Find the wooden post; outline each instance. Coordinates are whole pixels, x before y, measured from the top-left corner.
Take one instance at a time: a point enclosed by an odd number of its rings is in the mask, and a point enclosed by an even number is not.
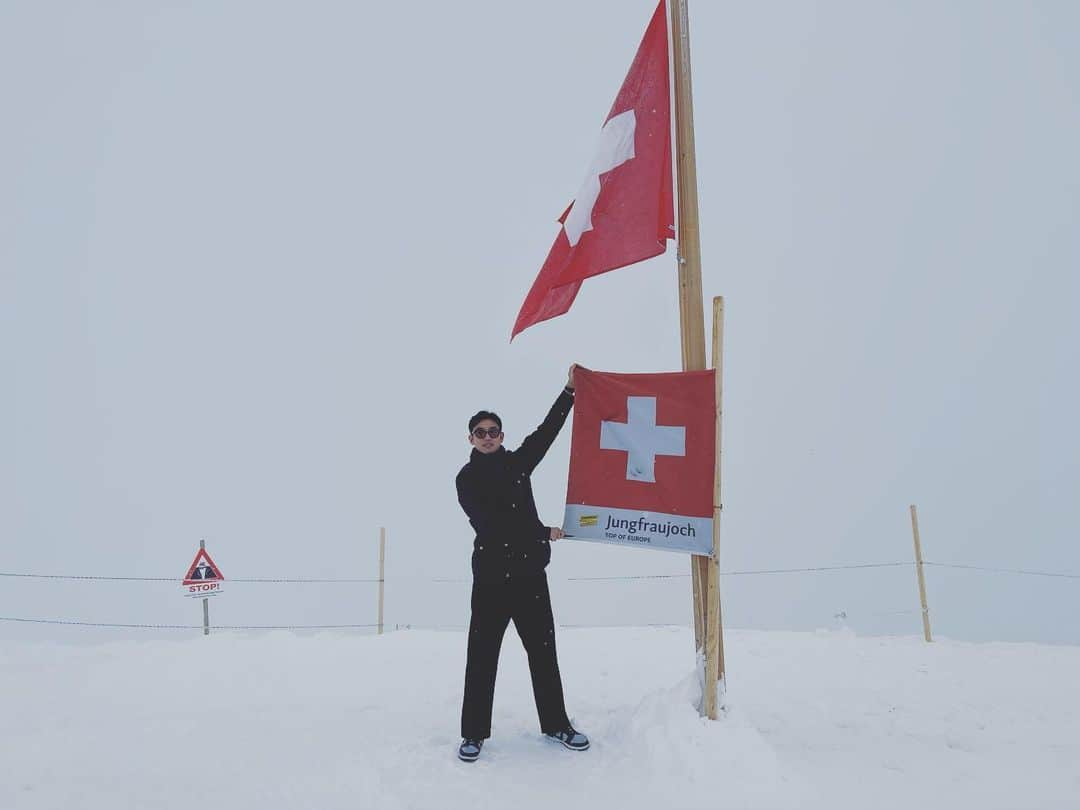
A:
[[[203,612],[203,628],[204,636],[209,636],[209,619],[208,598],[204,597],[202,600]],[[200,550],[205,550],[205,539],[200,539]]]
[[[719,587],[719,566],[721,503],[722,379],[723,319],[723,297],[714,297],[713,302],[713,336],[712,357],[715,374],[715,461],[714,484],[713,539],[712,557],[707,558],[707,616],[703,712],[711,721],[718,718],[718,705],[722,707],[725,690],[725,673]]]
[[[673,50],[674,100],[676,131],[675,158],[676,166],[678,211],[677,250],[682,360],[684,371],[706,369],[706,357],[697,191],[688,22],[687,0],[668,0]],[[703,652],[708,611],[707,588],[709,557],[694,554],[691,559],[696,651]]]
[[[917,574],[921,606],[921,610],[925,641],[932,642],[931,630],[930,626],[926,592],[920,539],[917,516],[916,506],[912,503],[910,510],[914,541]]]
[[[380,532],[379,555],[379,574],[378,597],[378,611],[377,634],[383,634],[384,618],[384,586],[385,542],[386,532],[385,527],[381,527]]]

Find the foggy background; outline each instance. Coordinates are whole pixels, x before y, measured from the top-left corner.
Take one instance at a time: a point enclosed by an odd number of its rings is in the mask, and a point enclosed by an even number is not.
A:
[[[601,371],[646,372],[680,368],[675,246],[662,257],[587,281],[571,312],[507,342],[516,313],[549,248],[652,11],[652,0],[371,4],[339,2],[44,3],[6,0],[0,17],[0,572],[182,578],[202,538],[226,577],[377,577],[379,525],[388,527],[386,624],[457,626],[467,621],[471,531],[457,504],[452,480],[467,456],[466,418],[481,407],[499,412],[512,449],[545,415],[573,361]],[[693,2],[690,14],[705,299],[725,295],[722,571],[911,561],[910,503],[918,503],[924,555],[930,561],[1072,574],[1072,579],[931,567],[926,570],[934,633],[954,638],[1080,642],[1080,548],[1076,530],[1080,469],[1077,296],[1080,111],[1080,6],[1061,3]],[[745,628],[851,627],[864,634],[921,633],[915,572],[909,567],[723,577],[724,625]],[[559,541],[549,570],[557,619],[564,624],[689,623],[690,578],[569,582],[569,577],[689,574],[686,556]],[[175,584],[0,578],[0,617],[158,624],[201,624],[201,607]],[[211,623],[243,625],[375,623],[374,584],[227,584],[211,605]],[[569,424],[533,479],[542,520],[561,523],[569,447]],[[92,629],[0,621],[0,636],[78,641],[154,637],[169,631]]]

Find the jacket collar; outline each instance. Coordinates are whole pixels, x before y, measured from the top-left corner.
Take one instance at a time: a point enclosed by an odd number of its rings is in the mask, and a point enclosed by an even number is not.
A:
[[[500,446],[495,452],[487,454],[481,452],[475,448],[472,449],[469,462],[483,465],[492,463],[497,460],[504,458],[508,451],[504,446]]]

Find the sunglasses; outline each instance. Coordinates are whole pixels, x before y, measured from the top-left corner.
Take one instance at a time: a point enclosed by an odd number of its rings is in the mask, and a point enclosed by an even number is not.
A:
[[[497,438],[502,432],[500,428],[496,427],[486,429],[479,427],[472,431],[472,435],[478,439],[482,439],[486,436],[490,438]]]

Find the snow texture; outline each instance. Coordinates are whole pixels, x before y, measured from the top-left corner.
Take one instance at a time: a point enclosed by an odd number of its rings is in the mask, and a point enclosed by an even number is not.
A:
[[[0,684],[5,722],[0,733],[0,809],[22,810],[219,807],[234,810],[453,808],[778,808],[1076,808],[1080,799],[1080,717],[1076,697],[1080,674],[1080,648],[1024,644],[925,643],[915,638],[859,638],[847,631],[808,633],[737,631],[726,634],[728,708],[721,722],[703,721],[693,707],[699,696],[690,631],[679,628],[561,629],[560,655],[570,715],[594,743],[590,752],[571,752],[543,740],[538,731],[524,656],[512,632],[503,647],[492,736],[475,765],[455,758],[466,639],[461,632],[405,631],[379,637],[342,634],[235,636],[82,646],[17,641],[6,646]]]

